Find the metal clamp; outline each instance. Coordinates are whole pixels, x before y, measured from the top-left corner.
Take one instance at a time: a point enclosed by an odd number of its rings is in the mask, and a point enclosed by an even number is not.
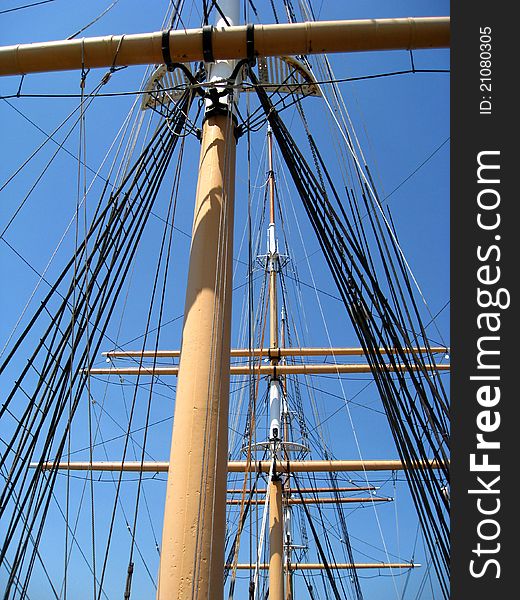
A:
[[[246,29],[246,52],[247,62],[250,67],[252,67],[256,64],[256,60],[254,38],[254,24],[247,24]]]
[[[213,26],[207,25],[202,28],[202,49],[204,62],[209,63],[215,62],[212,45],[212,40]]]
[[[163,59],[168,71],[172,71],[174,67],[173,68],[173,63],[170,51],[170,30],[163,30],[161,38],[161,48]]]

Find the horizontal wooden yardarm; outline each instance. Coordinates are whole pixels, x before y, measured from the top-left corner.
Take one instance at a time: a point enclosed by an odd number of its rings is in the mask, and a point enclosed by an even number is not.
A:
[[[373,491],[380,489],[375,486],[360,486],[358,487],[323,487],[301,488],[297,490],[294,488],[284,488],[284,492],[301,493],[303,494],[308,493],[319,493],[342,492],[350,492]],[[248,495],[251,493],[258,494],[266,494],[268,489],[262,488],[252,490],[248,489],[244,492]],[[227,494],[241,494],[244,490],[237,488],[232,489],[227,489]]]
[[[307,472],[384,471],[405,470],[406,468],[400,460],[310,460],[308,461],[277,461],[276,465],[279,472]],[[127,461],[123,463],[119,461],[97,461],[95,462],[60,462],[56,464],[51,462],[46,462],[41,465],[42,470],[50,470],[57,468],[61,470],[88,471],[164,472],[168,471],[169,461],[146,461],[142,463],[138,461]],[[269,472],[272,464],[268,461],[253,461],[249,464],[245,461],[230,461],[228,465],[228,472]],[[430,467],[436,469],[442,467],[433,459],[428,463]],[[427,468],[427,463],[421,462],[415,468]],[[31,468],[37,468],[39,463],[31,463]]]
[[[275,358],[294,356],[362,356],[366,353],[363,348],[357,347],[304,347],[300,348],[292,347],[287,348],[242,348],[232,349],[230,353],[230,357]],[[180,358],[181,350],[157,350],[133,351],[115,350],[102,353],[107,357],[112,358]],[[418,347],[406,352],[411,354],[416,353],[424,354],[428,352],[435,353],[446,353],[450,349],[446,347]],[[378,348],[379,354],[397,354],[398,350],[395,348]]]
[[[404,569],[421,567],[423,565],[416,563],[328,563],[327,567],[333,569]],[[326,567],[323,563],[290,563],[290,570],[318,570],[325,569]],[[240,563],[235,566],[239,570],[254,570],[257,566],[254,564],[242,564]],[[269,563],[262,563],[258,565],[258,569],[265,570],[269,569]],[[233,565],[226,565],[226,567],[231,569]]]
[[[274,365],[246,366],[230,365],[230,374],[237,376],[254,374],[264,376],[270,376],[300,374],[308,375],[352,373],[371,373],[371,368],[369,364],[353,364],[322,364]],[[178,375],[179,367],[175,366],[147,367],[140,367],[98,368],[90,369],[89,374],[94,375],[150,375],[155,376]],[[383,367],[390,372],[411,370],[416,371],[420,369],[413,365],[406,367],[400,364],[395,366],[386,363]],[[442,364],[434,365],[428,364],[424,366],[428,370],[446,371],[450,369],[450,364]]]
[[[448,47],[450,42],[450,23],[448,17],[428,17],[424,18],[375,19],[349,21],[331,21],[262,25],[254,25],[254,52],[256,56],[298,55],[385,50],[405,50]],[[158,32],[77,39],[8,46],[0,48],[0,75],[20,75],[30,73],[144,64],[164,64],[162,48],[163,31]],[[215,60],[242,59],[248,57],[246,26],[212,29],[212,49]],[[169,53],[172,61],[185,63],[203,61],[203,29],[169,31]]]
[[[306,504],[333,504],[356,503],[387,502],[393,501],[393,498],[385,497],[349,497],[345,498],[288,498],[283,500],[283,504],[297,505]],[[244,501],[244,503],[255,505],[264,505],[266,500],[250,500],[248,501]],[[242,505],[242,500],[238,499],[226,500],[227,505]]]

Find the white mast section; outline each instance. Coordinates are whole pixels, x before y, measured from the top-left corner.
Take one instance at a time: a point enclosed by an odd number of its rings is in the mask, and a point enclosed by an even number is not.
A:
[[[205,63],[206,70],[208,74],[208,80],[212,88],[223,91],[229,84],[228,82],[238,61],[228,59],[226,60],[216,60],[215,62]],[[220,31],[240,24],[240,4],[239,0],[219,0],[218,4],[221,12],[216,11],[216,19],[214,29]],[[231,95],[226,94],[219,99],[221,104],[226,105],[230,110]],[[239,89],[236,85],[234,89],[233,100],[234,104],[238,102]],[[206,99],[206,108],[210,107],[212,103],[212,99]]]
[[[270,290],[270,348],[278,348],[278,342],[277,274],[279,265],[278,245],[276,237],[275,214],[275,189],[272,146],[273,142],[271,126],[268,124],[267,134],[268,138],[268,172],[270,207],[270,220],[267,232],[267,268],[269,272]],[[279,441],[282,437],[281,422],[282,401],[281,384],[275,373],[270,379],[269,390],[270,415],[269,438],[271,442],[272,457],[274,457],[279,446]],[[279,360],[271,357],[271,364],[275,366]]]

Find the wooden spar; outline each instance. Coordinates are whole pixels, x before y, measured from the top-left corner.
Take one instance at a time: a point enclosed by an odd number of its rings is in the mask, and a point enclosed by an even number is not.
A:
[[[355,486],[353,487],[321,487],[301,488],[297,489],[299,493],[304,494],[310,493],[349,492],[376,491],[380,488],[376,486]],[[260,494],[265,495],[268,489],[256,488],[254,490],[246,489],[246,494]],[[236,489],[228,489],[227,494],[242,494],[242,489],[234,488]],[[290,492],[292,490],[289,489],[284,491]]]
[[[327,566],[331,569],[405,569],[422,567],[422,565],[418,563],[336,563],[330,562]],[[326,568],[325,564],[321,563],[290,563],[290,570],[321,570]],[[247,570],[254,569],[256,565],[254,564],[242,564],[240,563],[235,566],[239,570]],[[259,569],[264,570],[268,569],[269,565],[265,563],[258,564]]]
[[[296,348],[298,347],[282,347],[278,348],[256,348],[252,350],[245,348],[231,349],[230,354],[231,357],[249,357],[253,358],[266,357],[275,357],[273,358],[304,356],[362,356],[366,353],[363,348],[337,347],[332,348],[320,347]],[[101,353],[110,358],[180,358],[180,350],[134,351],[115,350]],[[411,353],[448,353],[450,349],[447,347],[432,347],[428,348],[422,347],[419,348],[415,347],[411,349]],[[398,350],[394,348],[387,349],[383,348],[378,349],[379,354],[397,354]]]
[[[314,504],[331,504],[354,503],[388,502],[393,501],[393,498],[385,497],[349,497],[345,498],[286,498],[282,503],[291,505]],[[248,500],[244,503],[252,505],[264,505],[266,500]],[[229,505],[242,505],[242,499],[229,499],[225,502]]]
[[[282,472],[323,472],[372,471],[383,471],[406,470],[407,467],[399,460],[319,460],[297,461],[289,461],[277,460],[277,469]],[[250,464],[249,470],[252,472],[269,472],[270,464],[268,461],[256,461]],[[232,461],[228,463],[228,472],[243,472],[246,468],[246,461]],[[415,468],[426,468],[428,464],[432,468],[436,469],[444,467],[434,459],[427,463],[423,461],[419,462]]]
[[[229,368],[230,375],[250,375],[254,373],[261,376],[288,375],[296,374],[309,375],[348,373],[371,373],[370,364],[361,363],[343,364],[322,364],[263,365],[256,366],[234,365]],[[175,366],[147,367],[140,367],[96,368],[88,370],[91,375],[153,375],[157,376],[170,375],[178,375],[179,367]],[[426,364],[425,369],[430,370],[446,371],[450,369],[450,364]],[[397,369],[417,371],[419,367],[412,365],[406,366],[398,363]],[[387,364],[383,366],[390,372],[395,372],[396,368],[392,364]]]
[[[425,18],[413,18],[310,22],[269,25],[254,25],[254,49],[257,56],[297,55],[384,50],[406,50],[449,47],[450,38],[450,22],[448,17],[429,17]],[[151,33],[98,37],[8,46],[0,48],[0,75],[20,75],[32,73],[143,64],[164,64],[162,49],[163,31]],[[215,60],[247,58],[246,26],[214,28],[212,32],[212,48]],[[203,61],[202,28],[189,30],[169,31],[169,48],[172,61],[184,63]]]
[[[269,483],[269,598],[273,600],[284,600],[284,553],[283,532],[284,528],[283,523],[282,496],[282,482],[278,476],[274,476]]]
[[[284,516],[282,506],[282,481],[275,471],[268,483],[269,496],[269,600],[285,600],[284,581]],[[269,349],[275,349],[279,347],[278,334],[278,314],[277,273],[279,265],[275,223],[275,186],[273,162],[273,143],[272,132],[269,125],[267,133],[268,161],[269,220],[267,240],[268,246],[267,266],[269,273],[269,314],[270,328]],[[275,460],[277,449],[276,440],[283,436],[281,425],[282,415],[282,391],[280,382],[276,375],[276,369],[280,358],[270,354],[270,362],[273,372],[269,383],[270,413],[271,422],[269,432],[270,440],[273,440],[271,447],[272,459]]]
[[[307,461],[277,461],[277,469],[282,472],[342,472],[371,471],[398,471],[408,469],[400,460],[309,460]],[[63,462],[55,463],[51,462],[37,463],[31,463],[30,467],[45,470],[51,470],[56,468],[60,470],[81,471],[148,472],[168,472],[169,461],[124,461],[96,461],[94,462]],[[229,461],[228,466],[228,472],[259,472],[268,473],[270,469],[270,461],[254,461],[249,465],[244,461]],[[434,459],[426,463],[422,461],[413,468],[424,468],[429,467],[437,470],[444,467]]]
[[[162,600],[190,598],[194,595],[201,598],[222,597],[225,531],[225,513],[230,339],[234,176],[235,154],[234,122],[229,114],[210,116],[203,125],[198,185],[196,198],[183,331],[182,354],[179,369],[165,506],[157,599]]]

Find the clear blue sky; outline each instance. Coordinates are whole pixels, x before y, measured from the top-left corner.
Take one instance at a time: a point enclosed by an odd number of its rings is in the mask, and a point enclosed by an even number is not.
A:
[[[449,75],[445,73],[416,74],[340,84],[341,90],[382,199],[387,197],[404,253],[428,303],[430,313],[439,317],[427,330],[434,344],[449,344],[449,100]],[[77,198],[79,133],[76,128],[39,179],[58,146],[48,142],[0,193],[0,232],[6,227],[26,196],[27,200],[0,241],[0,348],[4,347],[26,303],[31,300],[23,324],[47,289],[44,283],[31,295],[74,213]],[[0,188],[78,104],[78,98],[0,98],[1,145],[0,150]],[[359,561],[385,560],[381,530],[390,556],[410,560],[416,543],[417,521],[404,481],[395,484],[383,475],[381,495],[396,496],[396,503],[379,509],[377,521],[371,507],[347,512],[354,553]],[[33,1],[4,0],[0,5],[0,43],[4,45],[66,38],[79,30],[113,3],[108,0],[93,2],[57,0],[22,10],[3,12]],[[193,137],[187,143],[174,239],[174,251],[164,320],[178,319],[164,329],[160,347],[179,347],[186,269],[199,144]],[[109,334],[122,345],[143,333],[148,302],[147,289],[163,222],[152,217],[120,312]],[[317,250],[318,246],[292,187],[282,193],[291,255],[302,281],[335,296],[334,284]],[[304,329],[299,335],[310,345],[328,345],[328,335],[336,345],[358,345],[340,301],[311,289],[302,308],[294,291],[292,302]],[[365,458],[397,458],[373,385],[357,396],[370,380],[344,381],[347,398],[357,397],[351,411],[359,446]],[[320,19],[378,18],[449,14],[449,2],[353,0],[349,2],[326,1],[313,3]],[[135,98],[131,95],[97,98],[85,115],[86,163],[96,171]],[[169,1],[119,0],[106,15],[82,34],[90,36],[160,30]],[[330,57],[337,79],[408,70],[411,66],[409,52],[387,52]],[[145,484],[149,516],[144,506],[139,515],[141,526],[138,543],[154,577],[158,564],[153,536],[160,538],[165,484],[153,479]],[[339,411],[323,428],[338,458],[359,458],[343,399],[317,395],[317,403],[322,420]],[[245,282],[246,247],[241,245],[246,213],[246,138],[241,138],[238,149],[235,266],[235,287]],[[106,414],[101,414],[103,439],[120,435],[127,422],[124,402],[131,398],[131,389],[115,384],[95,388],[97,403],[106,396]],[[21,89],[22,95],[79,94],[79,72],[25,76]],[[119,516],[106,589],[109,599],[122,596],[128,558],[129,536]],[[50,518],[52,524],[41,545],[58,583],[63,564],[63,522],[54,505]],[[398,598],[407,577],[364,578],[373,574],[361,573],[365,597]],[[113,486],[107,478],[96,486],[99,561],[104,548],[107,519],[113,500]],[[310,97],[303,105],[320,149],[331,150],[330,132],[319,100]],[[142,66],[116,72],[103,91],[125,92],[139,89],[145,70]],[[78,600],[91,597],[91,578],[76,550],[69,595]],[[146,448],[156,461],[168,459],[171,420],[155,426]],[[449,51],[414,51],[413,58],[416,69],[449,69]],[[51,281],[74,248],[73,228],[69,229],[45,276]],[[173,391],[164,385],[153,407],[152,421],[168,420],[173,410]],[[252,149],[252,174],[260,173],[256,186],[264,185],[265,164],[262,158],[265,129],[255,134]],[[234,298],[233,345],[243,344],[242,329],[244,288],[239,288]],[[135,598],[153,598],[153,587],[138,557],[134,586]],[[46,600],[53,597],[38,566],[31,598]],[[119,458],[122,446],[120,441],[97,447],[94,459]],[[81,515],[78,537],[89,549],[90,515],[86,500]],[[185,25],[200,26],[200,2],[185,2]],[[10,96],[20,90],[20,77],[0,79],[0,97]],[[424,576],[425,569],[413,574],[404,600],[414,599]],[[135,486],[127,482],[123,496],[124,509],[133,517]],[[87,75],[86,90],[93,90],[106,70],[97,70]],[[295,113],[287,111],[287,122],[296,139],[302,139]],[[316,387],[341,395],[336,382],[316,380]],[[86,433],[83,425],[76,426],[74,448],[82,448]],[[269,1],[255,0],[254,5],[273,22]],[[428,582],[420,598],[435,600],[435,585]],[[79,503],[83,481],[74,480],[74,511]],[[167,192],[158,200],[157,213],[164,216]],[[136,418],[136,428],[144,422],[144,400]],[[277,163],[280,189],[285,189],[283,168]],[[425,563],[420,540],[414,558]],[[95,182],[92,189],[93,204],[102,184]],[[254,189],[253,202],[261,202],[263,191]],[[57,496],[64,497],[64,479],[58,482]],[[327,315],[328,333],[319,317],[322,309]],[[5,394],[9,383],[0,381],[0,394]],[[430,322],[429,312],[422,307],[424,323]],[[312,408],[308,403],[306,416],[313,422]],[[60,130],[55,139],[62,142],[66,130]],[[88,457],[85,452],[76,454],[77,461]],[[106,176],[110,160],[100,168]],[[13,365],[11,376],[23,362]],[[87,415],[83,406],[78,417]]]

